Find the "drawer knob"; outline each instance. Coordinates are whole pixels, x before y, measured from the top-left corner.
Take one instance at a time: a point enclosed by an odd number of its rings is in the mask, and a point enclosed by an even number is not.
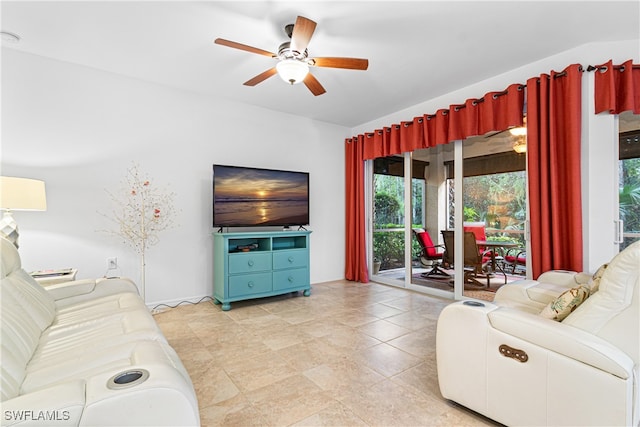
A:
[[[294,282],[294,280],[293,276],[289,276],[288,279],[289,282],[292,283]]]
[[[288,259],[289,262],[292,263],[294,262],[294,258],[293,256],[289,256]]]
[[[251,288],[255,287],[254,286],[254,282],[253,281],[249,281],[248,283],[248,287]]]
[[[253,260],[249,260],[247,264],[249,265],[247,266],[251,266],[250,267],[254,265],[254,261]]]

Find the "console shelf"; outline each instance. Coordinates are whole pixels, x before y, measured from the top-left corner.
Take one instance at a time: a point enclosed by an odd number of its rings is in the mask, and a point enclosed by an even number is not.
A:
[[[309,231],[270,232],[214,233],[214,302],[222,305],[222,310],[227,311],[231,309],[231,302],[255,298],[267,297],[292,292],[303,291],[304,296],[310,296],[309,251]]]

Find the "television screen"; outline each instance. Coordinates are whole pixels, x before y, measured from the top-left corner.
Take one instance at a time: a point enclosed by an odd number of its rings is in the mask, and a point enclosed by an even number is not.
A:
[[[213,165],[213,227],[271,226],[286,226],[309,225],[309,174],[305,172],[286,171],[222,165]]]

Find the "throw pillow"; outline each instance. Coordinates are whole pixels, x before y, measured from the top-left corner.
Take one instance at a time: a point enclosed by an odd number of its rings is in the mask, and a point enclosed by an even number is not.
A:
[[[540,314],[543,317],[557,321],[561,321],[567,317],[572,312],[583,302],[590,296],[590,290],[585,286],[578,286],[564,292],[554,300],[549,303],[542,311]]]
[[[595,272],[591,280],[589,285],[591,294],[592,294],[598,290],[600,281],[603,274],[608,265],[608,264],[605,263]]]

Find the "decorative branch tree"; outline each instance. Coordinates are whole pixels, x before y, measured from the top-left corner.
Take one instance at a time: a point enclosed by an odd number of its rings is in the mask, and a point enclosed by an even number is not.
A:
[[[116,194],[107,191],[117,208],[113,210],[112,215],[107,217],[118,225],[117,229],[106,231],[122,238],[124,243],[132,248],[141,257],[141,271],[140,290],[141,296],[145,301],[145,255],[147,248],[159,242],[158,233],[174,226],[173,219],[176,213],[173,202],[175,194],[167,190],[156,187],[148,177],[140,172],[138,165],[134,164],[128,170],[125,178],[122,183],[122,189]]]

